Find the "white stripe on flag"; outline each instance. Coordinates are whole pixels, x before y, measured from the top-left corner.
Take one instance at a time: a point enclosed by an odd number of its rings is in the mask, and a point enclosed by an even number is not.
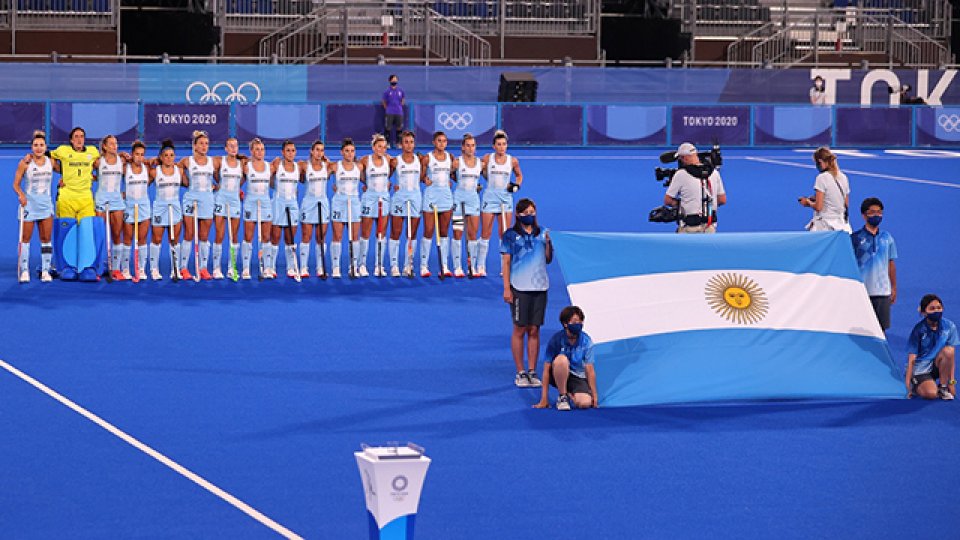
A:
[[[571,301],[586,313],[585,328],[597,344],[649,335],[698,330],[723,329],[754,329],[797,330],[861,335],[885,339],[862,282],[840,277],[772,271],[748,270],[710,270],[629,276],[568,285]],[[727,308],[727,315],[754,318],[755,322],[737,322],[729,320],[710,304],[710,298],[721,303],[724,288],[734,283],[738,276],[749,278],[758,289],[747,309]],[[712,279],[714,284],[712,295],[708,290]],[[766,313],[758,311],[766,301]]]

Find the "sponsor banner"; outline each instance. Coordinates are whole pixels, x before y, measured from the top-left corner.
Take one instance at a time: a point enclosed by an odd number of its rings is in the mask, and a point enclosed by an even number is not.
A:
[[[583,140],[583,108],[579,106],[553,105],[513,105],[504,104],[501,109],[503,130],[508,134],[511,144],[581,145]]]
[[[114,135],[120,144],[126,144],[131,143],[138,138],[139,124],[139,108],[137,103],[68,103],[58,102],[50,104],[51,128],[51,134],[52,140],[61,141],[68,141],[70,132],[74,127],[81,126],[84,130],[89,141],[96,141],[108,135]]]
[[[374,133],[381,133],[385,132],[384,119],[384,108],[379,104],[371,103],[367,104],[334,104],[326,105],[325,114],[325,130],[324,139],[330,146],[348,137],[352,138],[358,147],[358,155],[362,155],[363,148],[369,148],[369,143]],[[405,130],[409,123],[409,107],[405,107]]]
[[[212,143],[223,142],[229,135],[229,106],[224,104],[193,105],[183,104],[144,104],[144,115],[143,136],[146,141],[158,142],[168,138],[178,143],[192,142],[192,135],[194,130],[206,131]]]
[[[268,144],[281,142],[288,139],[298,143],[310,143],[321,138],[320,119],[320,105],[302,105],[260,104],[258,105],[239,105],[235,108],[236,126],[236,135],[239,140],[246,141],[258,137]]]
[[[878,108],[840,107],[836,110],[836,145],[841,146],[909,146],[911,142],[912,114],[911,108]]]
[[[445,133],[452,144],[462,140],[464,134],[469,133],[476,138],[478,147],[491,144],[497,123],[497,107],[493,105],[417,105],[413,106],[416,139],[423,143],[431,141],[433,133],[441,130]]]
[[[620,144],[627,145],[639,144],[662,145],[667,144],[667,106],[597,105],[587,106],[587,144],[614,145]]]
[[[139,92],[140,99],[145,102],[206,104],[235,103],[239,104],[272,103],[303,103],[307,101],[307,74],[305,66],[255,65],[213,65],[150,64],[141,66]]]
[[[831,143],[832,111],[831,107],[795,106],[766,106],[762,105],[754,107],[754,144],[761,145],[810,145],[814,146],[827,145]]]
[[[0,125],[0,143],[20,143],[31,144],[34,130],[44,130],[45,123],[44,114],[44,104],[39,102],[25,103],[8,102],[0,104],[0,117],[4,118]],[[48,144],[52,143],[48,138]]]
[[[916,145],[938,145],[957,146],[960,141],[960,108],[954,107],[941,107],[937,108],[917,108],[916,113],[917,128],[916,135]]]
[[[691,142],[695,144],[703,144],[716,142],[722,145],[744,146],[750,144],[750,108],[746,106],[718,106],[712,107],[690,106],[677,106],[672,108],[672,123],[671,144],[679,144],[683,142]]]

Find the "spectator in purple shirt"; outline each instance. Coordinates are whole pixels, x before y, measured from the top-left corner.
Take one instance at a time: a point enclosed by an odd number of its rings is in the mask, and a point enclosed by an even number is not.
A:
[[[391,74],[388,79],[390,86],[383,94],[382,99],[382,104],[385,110],[385,136],[389,145],[394,148],[398,146],[397,138],[399,134],[403,129],[403,121],[405,98],[405,93],[398,85],[398,78],[396,74]]]

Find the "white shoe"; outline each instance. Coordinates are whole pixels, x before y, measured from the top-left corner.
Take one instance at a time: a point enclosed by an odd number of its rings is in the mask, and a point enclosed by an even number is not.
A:
[[[421,270],[420,271],[421,277],[427,278],[426,277],[431,277],[431,272],[427,266],[421,266]]]
[[[413,269],[412,265],[405,265],[403,269],[403,275],[408,276],[412,276],[413,274]]]
[[[461,278],[465,277],[465,273],[463,272],[462,268],[456,268],[453,275],[457,278]]]
[[[242,272],[241,279],[245,280],[249,280],[251,279],[251,275],[250,270],[247,269]]]
[[[367,267],[363,265],[359,267],[358,272],[358,276],[361,277],[368,277],[369,273]]]
[[[215,268],[213,272],[213,278],[217,280],[221,280],[225,278],[220,268]]]
[[[268,279],[276,279],[277,275],[276,271],[272,269],[268,269],[265,277]]]
[[[475,273],[474,271],[474,276],[477,277],[486,277],[486,271],[485,266],[481,266],[483,265],[477,267]]]
[[[22,283],[26,283],[30,281],[30,276],[28,271],[22,271],[19,276],[19,282]]]
[[[129,270],[128,269],[122,271],[122,275],[125,281],[126,280],[132,280],[132,275],[131,275]]]
[[[341,272],[339,267],[335,267],[332,269],[331,276],[332,278],[337,279],[341,278]]]
[[[287,270],[287,277],[292,279],[293,278],[297,277],[297,275],[295,271],[291,268],[290,268],[288,269]]]
[[[162,280],[162,276],[158,269],[154,268],[151,271],[151,279],[155,281],[159,281]]]
[[[50,282],[52,281],[52,277],[48,271],[43,271],[41,274],[41,282]]]
[[[390,273],[391,277],[400,277],[401,275],[399,268],[395,267],[393,267]]]
[[[309,270],[305,268],[301,271],[300,276],[302,278],[309,278],[310,276]]]

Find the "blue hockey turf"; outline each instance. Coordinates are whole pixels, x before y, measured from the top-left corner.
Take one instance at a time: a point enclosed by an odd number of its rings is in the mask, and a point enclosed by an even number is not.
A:
[[[845,402],[766,402],[572,411],[532,410],[540,391],[515,388],[508,342],[510,327],[493,240],[487,266],[492,277],[477,280],[372,278],[361,280],[171,283],[42,283],[16,284],[15,267],[16,206],[8,190],[0,227],[4,249],[0,255],[0,358],[300,536],[311,538],[367,538],[367,519],[360,480],[352,454],[363,442],[414,441],[432,458],[415,527],[420,539],[649,538],[956,538],[960,533],[960,466],[953,456],[960,445],[960,403],[908,400]],[[269,538],[276,532],[5,370],[0,370],[0,531],[5,538]],[[895,357],[900,363],[921,295],[932,291],[943,296],[947,319],[960,320],[957,235],[960,230],[960,152],[922,157],[865,149],[860,156],[839,156],[853,187],[851,221],[860,228],[859,202],[876,195],[886,204],[883,226],[897,239],[899,295],[888,337]],[[647,212],[662,203],[664,189],[652,178],[658,150],[515,149],[526,177],[521,194],[537,201],[539,222],[555,231],[669,231],[670,226],[646,222]],[[811,193],[815,174],[809,150],[726,150],[723,174],[729,201],[720,213],[720,232],[800,230],[811,214],[795,200]],[[556,316],[568,300],[557,264],[553,265],[544,340],[560,328]],[[0,169],[9,180],[21,149],[0,154]],[[32,266],[40,260],[34,239]]]

